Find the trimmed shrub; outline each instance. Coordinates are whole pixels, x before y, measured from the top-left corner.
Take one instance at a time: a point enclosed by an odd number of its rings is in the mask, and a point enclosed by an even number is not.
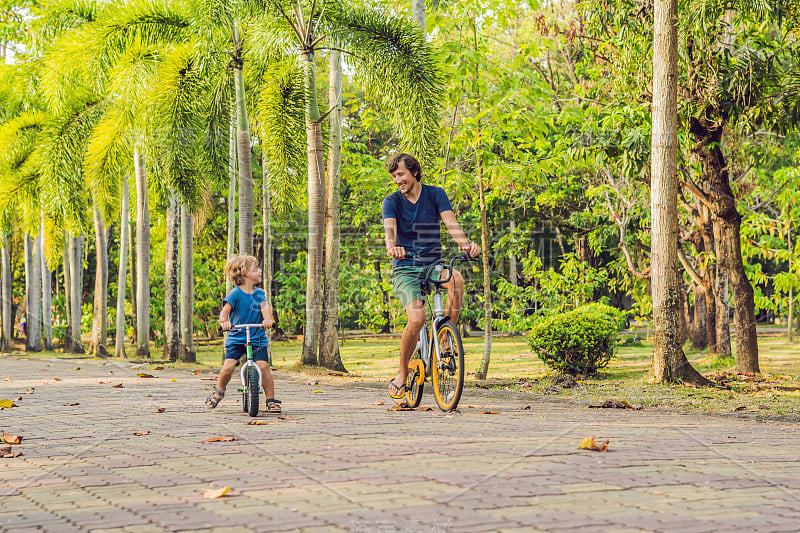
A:
[[[553,315],[539,322],[532,330],[529,337],[529,344],[546,365],[560,372],[575,375],[589,375],[606,366],[614,354],[618,332],[625,327],[625,317],[619,310],[600,303],[593,303],[568,312]]]

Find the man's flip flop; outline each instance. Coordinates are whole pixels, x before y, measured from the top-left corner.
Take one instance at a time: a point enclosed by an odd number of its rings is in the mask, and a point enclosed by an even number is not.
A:
[[[392,399],[399,400],[404,399],[406,391],[406,387],[405,383],[399,386],[392,381],[389,386],[389,395]],[[397,391],[393,394],[393,389]]]

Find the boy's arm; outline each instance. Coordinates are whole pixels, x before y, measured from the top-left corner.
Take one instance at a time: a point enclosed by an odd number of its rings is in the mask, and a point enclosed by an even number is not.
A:
[[[265,300],[261,302],[260,307],[261,312],[263,320],[262,325],[265,329],[269,329],[274,325],[273,312],[272,306]]]
[[[455,217],[453,210],[442,211],[440,215],[448,231],[456,243],[471,257],[475,257],[481,253],[480,247],[475,243],[468,240]]]
[[[229,330],[233,327],[229,319],[230,312],[232,309],[231,303],[225,302],[219,316],[219,323],[220,327],[224,330]]]
[[[397,234],[397,222],[395,218],[384,218],[385,243],[388,255],[395,259],[401,259],[405,257],[406,253],[404,247],[398,247],[396,242]]]

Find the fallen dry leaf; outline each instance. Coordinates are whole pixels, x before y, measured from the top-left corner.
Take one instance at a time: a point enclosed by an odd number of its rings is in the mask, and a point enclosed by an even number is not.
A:
[[[133,432],[133,435],[139,436],[143,436],[148,434],[151,432],[148,430],[142,430],[144,431],[139,431]]]
[[[321,390],[315,390],[313,391],[316,395],[316,393],[323,393],[323,391]]]
[[[23,392],[19,392],[18,394],[32,394],[35,390],[36,389],[32,387],[27,389]]]
[[[10,433],[3,431],[2,434],[2,441],[10,445],[16,445],[22,443],[23,437],[18,435],[14,435]]]
[[[227,494],[230,490],[230,486],[226,486],[219,489],[202,489],[202,493],[204,498],[211,499],[219,498]]]
[[[480,414],[499,414],[499,411],[481,411],[477,413]]]
[[[239,440],[234,436],[232,435],[222,435],[220,436],[210,437],[204,440],[204,442],[227,442]]]
[[[156,411],[157,413],[161,413],[165,412],[165,408],[157,408]]]
[[[315,385],[319,384],[319,383],[318,379],[317,381],[310,381],[304,383],[307,385]]]
[[[123,388],[123,384],[121,383],[115,385],[113,385],[112,388]]]
[[[590,405],[589,408],[608,408],[625,409],[640,410],[644,407],[642,405],[638,405],[634,406],[625,400],[606,400],[603,404],[597,405]]]
[[[76,368],[72,369],[76,371],[81,370],[81,367],[75,367]]]
[[[302,419],[304,417],[296,417],[284,416],[280,416],[279,415],[278,420],[285,421],[293,421]]]
[[[6,399],[0,399],[0,409],[10,408],[12,407],[16,407],[16,405],[13,401]]]
[[[81,405],[78,403],[66,403],[61,405],[65,406],[74,406]]]
[[[11,452],[9,453],[4,454],[0,457],[5,458],[15,458],[23,455],[23,452]]]
[[[159,366],[161,365],[153,367],[151,368],[154,370],[164,370],[164,366]]]
[[[135,370],[137,370],[141,368],[140,366],[136,365],[132,366],[131,365],[130,369]]]
[[[531,408],[530,404],[525,406],[522,406],[517,409],[521,410],[530,410]]]
[[[200,369],[194,369],[191,374],[196,375],[200,374],[201,373]]]
[[[590,436],[585,438],[581,441],[579,445],[579,449],[583,449],[601,452],[607,452],[608,448],[609,441],[607,440],[601,444],[597,443],[594,436]]]
[[[747,407],[743,405],[739,406],[738,406],[732,411],[737,412],[745,411],[747,408]]]
[[[140,378],[156,378],[153,375],[145,373],[137,373],[137,377]]]
[[[388,409],[390,411],[431,411],[432,409],[431,407],[421,406],[414,408],[409,407],[406,403],[401,405],[396,405]]]
[[[372,403],[372,405],[383,405],[386,403],[382,401],[380,401]]]
[[[245,423],[248,425],[267,425],[267,422],[262,420],[252,420]]]
[[[56,381],[64,381],[60,378],[53,378],[55,382]]]
[[[176,382],[178,381],[177,378],[173,378],[172,377],[171,382]]]
[[[4,381],[11,381],[11,377],[9,376],[5,378]]]
[[[202,381],[217,381],[217,378],[201,378]]]

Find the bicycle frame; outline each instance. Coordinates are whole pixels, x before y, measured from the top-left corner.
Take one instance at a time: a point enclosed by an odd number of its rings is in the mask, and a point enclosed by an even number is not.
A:
[[[430,376],[432,372],[431,363],[431,354],[434,349],[441,353],[438,339],[439,323],[446,319],[444,312],[443,297],[441,293],[441,284],[434,282],[434,287],[432,316],[423,325],[419,335],[420,356],[424,366],[424,374],[419,376],[424,380],[425,376]],[[444,265],[438,264],[432,268],[440,275],[444,269]],[[429,321],[432,335],[428,338],[428,323]],[[431,304],[430,299],[428,299],[428,306],[430,310]],[[452,273],[452,263],[450,267]],[[425,284],[428,281],[426,277]]]
[[[244,329],[246,336],[246,343],[247,361],[242,366],[240,374],[243,387],[246,387],[247,382],[245,376],[248,368],[255,367],[259,376],[258,387],[262,382],[262,376],[261,371],[257,364],[254,363],[252,353],[252,347],[250,343],[250,329],[254,327],[262,328],[262,324],[243,324],[234,326],[234,329]]]

